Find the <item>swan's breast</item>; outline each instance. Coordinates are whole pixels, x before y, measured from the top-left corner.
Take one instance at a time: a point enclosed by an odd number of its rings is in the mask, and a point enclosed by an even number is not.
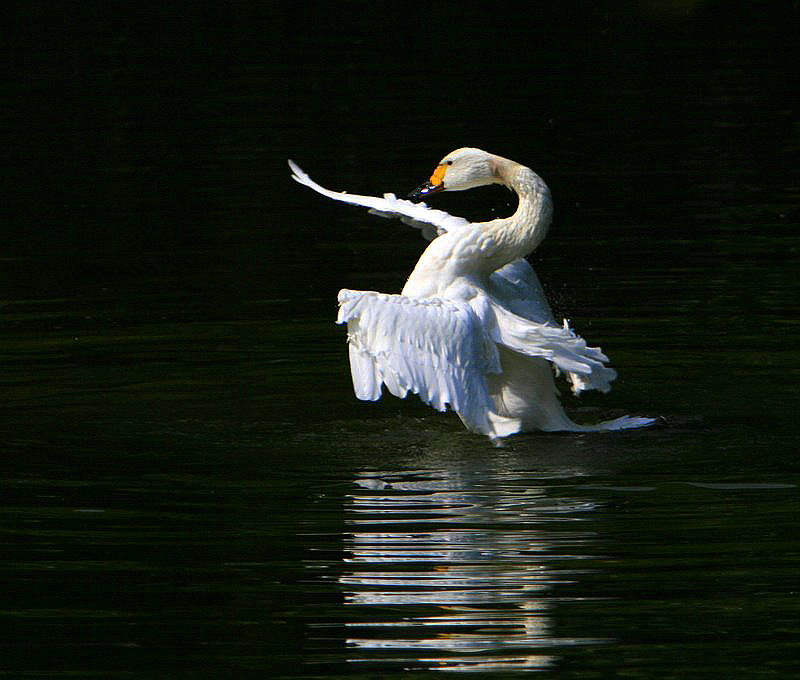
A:
[[[403,290],[403,294],[418,297],[426,297],[436,295],[450,295],[452,282],[462,279],[473,279],[487,276],[495,269],[506,262],[494,262],[500,250],[497,240],[485,224],[477,224],[452,232],[447,232],[431,242],[418,261]]]

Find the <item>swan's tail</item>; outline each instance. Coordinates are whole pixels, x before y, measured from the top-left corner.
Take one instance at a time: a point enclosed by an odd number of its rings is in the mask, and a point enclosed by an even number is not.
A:
[[[575,429],[571,431],[582,432],[591,432],[616,431],[648,427],[655,424],[658,420],[654,418],[633,416],[623,416],[618,418],[593,425],[579,425],[575,424]]]

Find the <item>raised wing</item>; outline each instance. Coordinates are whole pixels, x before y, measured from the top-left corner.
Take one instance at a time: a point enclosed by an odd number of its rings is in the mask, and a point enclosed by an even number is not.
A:
[[[398,295],[345,290],[339,292],[340,309],[337,323],[347,323],[351,370],[355,392],[358,398],[373,401],[380,398],[382,383],[396,396],[403,398],[410,392],[417,394],[424,402],[441,411],[449,406],[457,412],[468,429],[495,437],[508,435],[519,430],[519,421],[497,415],[488,388],[487,373],[499,373],[501,369],[496,346],[484,329],[483,323],[467,303],[436,298],[417,299]]]
[[[289,166],[293,173],[292,178],[299,183],[331,199],[351,204],[369,208],[371,213],[384,217],[400,218],[406,223],[417,228],[423,229],[423,234],[430,240],[440,233],[468,225],[469,221],[460,217],[453,216],[443,211],[430,208],[424,203],[415,203],[409,200],[397,198],[394,194],[388,193],[381,197],[366,196],[332,191],[321,186],[314,181],[293,161],[289,160]],[[435,233],[430,227],[435,228]]]
[[[540,282],[535,272],[527,260],[520,258],[508,264],[491,274],[489,285],[489,292],[499,303],[517,315],[538,323],[555,323],[555,319]]]

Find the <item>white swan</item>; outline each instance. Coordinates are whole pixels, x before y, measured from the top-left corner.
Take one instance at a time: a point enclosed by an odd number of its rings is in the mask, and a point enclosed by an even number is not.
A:
[[[589,426],[573,423],[560,405],[552,371],[563,372],[575,393],[592,388],[607,393],[616,374],[599,348],[589,347],[567,324],[557,325],[536,275],[524,258],[543,240],[551,220],[552,204],[548,187],[536,173],[516,162],[473,148],[461,148],[447,155],[438,165],[429,181],[410,195],[417,197],[443,190],[462,190],[494,183],[503,184],[518,193],[519,205],[511,217],[476,223],[386,193],[383,198],[329,191],[317,184],[290,160],[294,180],[332,199],[370,208],[372,213],[395,217],[428,230],[431,240],[399,295],[341,289],[337,323],[347,323],[351,372],[356,396],[363,400],[378,400],[383,386],[400,399],[412,392],[440,412],[452,407],[470,431],[487,434],[493,441],[521,431],[606,431],[642,427],[655,423],[654,419],[627,416]]]

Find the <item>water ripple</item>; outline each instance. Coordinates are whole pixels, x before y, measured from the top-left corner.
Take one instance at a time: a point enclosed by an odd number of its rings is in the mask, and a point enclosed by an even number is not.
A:
[[[539,670],[550,667],[557,658],[554,649],[606,642],[596,638],[559,638],[552,633],[551,611],[555,603],[570,601],[560,590],[575,582],[576,575],[588,572],[581,565],[596,552],[596,537],[582,522],[598,507],[584,498],[553,497],[543,485],[507,472],[465,476],[454,471],[365,472],[353,481],[358,491],[345,495],[345,554],[339,581],[350,616],[344,625],[351,662],[393,664],[403,668],[458,671]]]

